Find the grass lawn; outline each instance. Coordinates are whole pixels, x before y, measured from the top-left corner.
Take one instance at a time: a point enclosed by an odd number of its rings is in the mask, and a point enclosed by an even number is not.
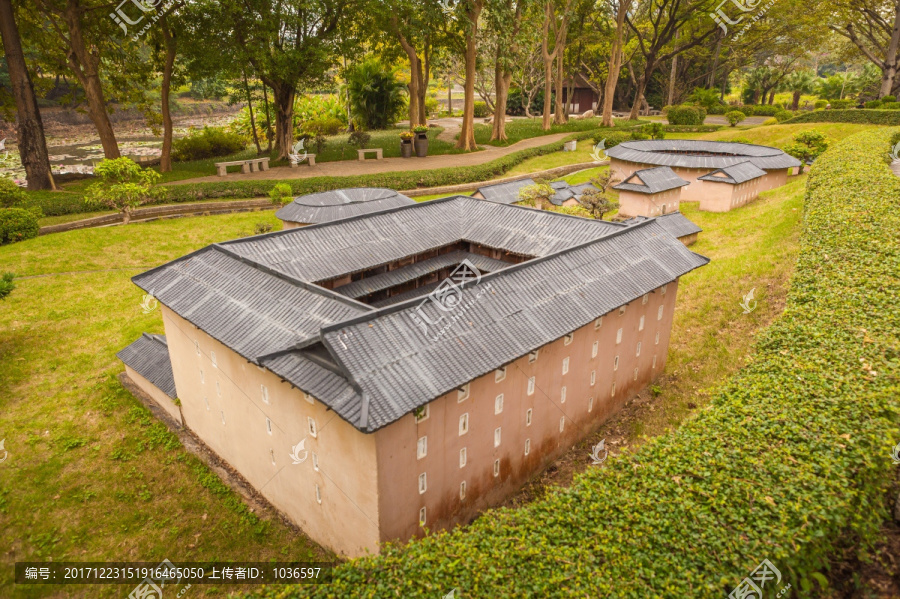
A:
[[[738,138],[744,138],[755,144],[777,147],[781,147],[792,142],[793,136],[803,131],[816,130],[822,133],[832,141],[838,141],[848,136],[873,127],[873,125],[863,124],[835,123],[803,123],[799,124],[759,126],[746,128],[737,127],[733,128],[727,127],[719,131],[707,133],[667,133],[666,138],[701,139],[719,141],[728,141]]]
[[[584,119],[571,119],[564,125],[551,125],[550,130],[542,130],[542,122],[541,118],[529,119],[514,119],[506,124],[507,141],[503,142],[495,141],[490,141],[492,126],[476,122],[474,130],[476,143],[500,146],[506,146],[525,139],[558,133],[586,131],[599,128],[602,119],[598,117]],[[614,119],[614,127],[635,125],[637,122],[624,119]]]
[[[94,212],[69,214],[57,216],[41,217],[38,221],[41,227],[67,223],[103,215],[114,214],[115,211],[108,210]]]
[[[12,562],[30,560],[185,560],[302,560],[322,556],[320,549],[270,514],[250,513],[244,502],[224,487],[216,476],[183,448],[114,378],[123,368],[114,354],[145,331],[163,333],[158,311],[145,316],[140,309],[141,291],[130,282],[129,277],[210,243],[251,234],[257,222],[281,226],[271,211],[178,219],[62,233],[0,247],[0,263],[21,277],[14,292],[0,305],[0,435],[9,453],[0,478],[1,547],[0,596],[29,597],[60,596],[60,587],[11,587]],[[739,210],[726,214],[700,213],[691,203],[683,206],[687,216],[705,228],[693,250],[712,258],[711,264],[682,278],[668,365],[656,400],[631,407],[600,434],[623,439],[613,450],[639,443],[642,435],[654,435],[677,424],[708,400],[710,390],[744,363],[755,333],[781,312],[796,253],[805,176]],[[130,590],[114,586],[66,587],[66,597],[121,597]],[[743,314],[738,302],[753,287],[759,305],[751,314]],[[222,596],[231,589],[202,585],[190,595]]]

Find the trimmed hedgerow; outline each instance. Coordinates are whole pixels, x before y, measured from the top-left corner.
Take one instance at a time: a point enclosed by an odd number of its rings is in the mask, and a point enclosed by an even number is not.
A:
[[[894,110],[866,109],[850,109],[830,110],[811,111],[781,122],[780,124],[788,124],[822,122],[867,124],[878,125],[900,126],[900,111]]]
[[[724,127],[721,125],[664,125],[662,129],[666,132],[711,132],[718,131]]]
[[[336,567],[332,584],[260,589],[252,597],[437,597],[455,588],[462,597],[723,597],[767,557],[796,591],[808,596],[836,549],[855,548],[861,556],[871,547],[888,512],[885,492],[892,478],[891,446],[897,442],[900,315],[896,309],[900,250],[898,239],[900,183],[881,160],[889,130],[861,132],[839,143],[818,159],[808,181],[801,248],[785,311],[757,340],[755,358],[718,392],[711,405],[677,429],[576,478],[571,488],[555,491],[522,508],[489,510],[467,527],[433,534],[404,546],[386,545],[380,556],[357,559]]]

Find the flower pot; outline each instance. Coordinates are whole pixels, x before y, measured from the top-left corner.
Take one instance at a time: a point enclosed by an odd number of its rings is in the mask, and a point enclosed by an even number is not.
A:
[[[400,147],[401,151],[401,156],[404,158],[411,158],[413,150],[413,145],[411,141],[401,141]]]
[[[428,139],[426,134],[420,134],[416,136],[414,143],[417,157],[426,157],[428,149]]]

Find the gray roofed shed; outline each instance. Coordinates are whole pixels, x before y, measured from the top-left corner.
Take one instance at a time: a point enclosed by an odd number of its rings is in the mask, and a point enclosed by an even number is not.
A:
[[[171,398],[175,399],[177,395],[168,347],[165,336],[145,333],[138,339],[118,352],[116,356],[125,364],[150,382]]]
[[[392,208],[414,204],[414,200],[393,190],[384,188],[347,188],[310,194],[298,197],[275,213],[278,218],[285,221],[311,224],[322,223],[361,215]]]
[[[765,171],[759,168],[749,161],[728,166],[715,170],[705,175],[698,177],[699,180],[728,183],[734,185],[743,183],[766,175]]]
[[[625,190],[648,194],[653,194],[681,187],[690,183],[681,178],[669,167],[664,166],[635,171],[619,184],[613,186],[614,189]]]

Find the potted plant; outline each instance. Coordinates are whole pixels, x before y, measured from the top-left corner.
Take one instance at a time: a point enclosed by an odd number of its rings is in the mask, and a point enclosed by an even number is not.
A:
[[[400,142],[401,156],[404,158],[409,158],[412,156],[413,146],[413,141],[415,134],[411,131],[405,131],[400,133]]]
[[[417,157],[426,157],[428,149],[428,140],[427,135],[428,127],[424,125],[418,125],[413,128],[415,135],[414,145]]]

